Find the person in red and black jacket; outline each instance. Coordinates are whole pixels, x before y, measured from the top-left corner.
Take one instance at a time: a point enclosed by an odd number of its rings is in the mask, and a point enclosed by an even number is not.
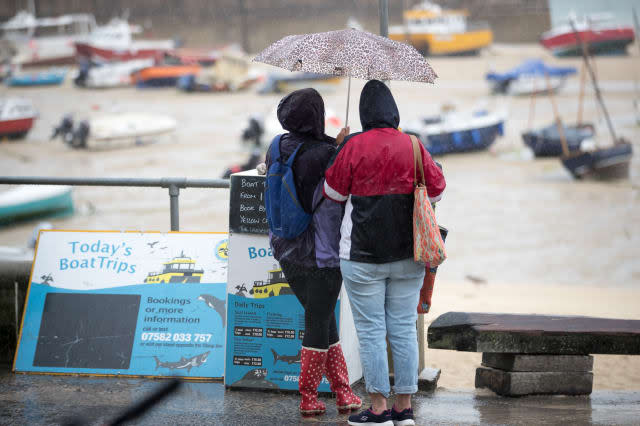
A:
[[[413,152],[410,137],[398,130],[399,114],[396,104],[388,87],[380,81],[372,80],[364,86],[360,99],[360,119],[363,131],[348,136],[340,146],[325,174],[324,193],[325,197],[345,204],[339,250],[341,272],[351,305],[358,338],[367,391],[371,396],[372,408],[349,418],[349,424],[387,424],[392,420],[401,421],[403,425],[412,424],[411,395],[417,391],[418,367],[418,349],[415,323],[417,319],[416,308],[426,266],[413,260],[413,231],[412,224],[414,180]],[[444,175],[424,147],[420,145],[428,196],[433,203],[441,199],[445,186]],[[385,336],[389,340],[394,363],[396,400],[392,410],[387,409],[387,399],[390,393],[389,376]]]

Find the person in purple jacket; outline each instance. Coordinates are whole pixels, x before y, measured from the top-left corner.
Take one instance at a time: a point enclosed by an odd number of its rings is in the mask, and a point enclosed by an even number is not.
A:
[[[334,311],[342,283],[339,255],[340,226],[342,218],[341,204],[323,198],[324,172],[336,150],[336,143],[340,143],[348,132],[348,128],[341,131],[337,140],[326,135],[324,103],[319,93],[311,87],[293,92],[282,99],[278,105],[277,116],[283,128],[289,132],[282,135],[280,141],[281,161],[286,161],[298,146],[302,145],[293,163],[296,190],[299,200],[305,211],[313,215],[311,223],[303,233],[292,239],[285,239],[270,233],[270,243],[274,257],[278,261],[289,284],[305,311],[305,330],[302,344],[299,389],[301,395],[300,412],[304,415],[317,415],[325,412],[325,404],[317,399],[317,389],[324,374],[328,379],[332,392],[336,393],[336,403],[339,411],[344,412],[361,407],[361,400],[351,390],[345,361],[340,344]],[[267,170],[271,165],[271,155],[267,154],[266,162]]]

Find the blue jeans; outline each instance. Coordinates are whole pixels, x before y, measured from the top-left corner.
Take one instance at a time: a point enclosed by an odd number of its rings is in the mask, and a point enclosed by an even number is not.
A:
[[[410,259],[382,264],[363,263],[341,259],[340,265],[344,283],[350,302],[360,347],[360,354],[365,380],[367,393],[379,393],[388,398],[390,393],[389,372],[385,336],[390,343],[394,366],[394,393],[399,394],[412,394],[417,392],[418,370],[418,347],[416,325],[419,296],[425,273],[425,266]]]

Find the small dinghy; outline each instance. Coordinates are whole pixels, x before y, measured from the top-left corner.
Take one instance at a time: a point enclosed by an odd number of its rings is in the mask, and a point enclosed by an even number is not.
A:
[[[201,67],[200,65],[156,65],[138,70],[132,75],[133,81],[138,88],[148,88],[171,87],[175,87],[180,77],[187,75],[195,75],[200,71]]]
[[[592,151],[582,151],[576,154],[561,158],[564,166],[574,177],[579,179],[593,177],[600,179],[614,179],[627,178],[629,173],[629,165],[633,153],[631,143],[623,139],[619,139],[616,144],[610,147],[596,149]]]
[[[45,217],[46,216],[56,216],[72,214],[74,210],[72,196],[72,188],[68,186],[28,185],[23,185],[0,193],[0,225],[5,225],[20,220]]]
[[[435,156],[444,154],[468,152],[485,150],[494,143],[497,137],[504,135],[504,115],[481,110],[472,113],[450,112],[445,112],[439,115],[423,118],[416,122],[409,123],[405,126],[401,126],[405,133],[416,135],[423,143],[431,155]]]
[[[29,132],[32,127],[37,114],[31,101],[27,99],[15,97],[0,98],[0,138],[8,137],[9,138],[22,138]]]
[[[553,123],[538,130],[530,130],[522,134],[523,142],[531,149],[536,157],[558,157],[562,155],[563,151],[561,138],[557,123]],[[566,125],[562,125],[569,152],[575,152],[580,150],[582,141],[592,138],[595,134],[594,125],[587,123],[572,126]]]
[[[155,141],[157,137],[171,133],[175,130],[177,123],[172,117],[160,115],[140,113],[112,113],[94,117],[88,120],[82,120],[76,126],[71,116],[65,116],[59,126],[55,128],[51,140],[59,136],[72,148],[107,149],[149,144]]]
[[[80,66],[79,74],[74,78],[74,82],[78,87],[97,88],[112,88],[132,85],[132,74],[144,68],[154,65],[154,59],[150,58],[145,58],[141,59],[135,59],[123,62],[107,63],[97,66],[93,66],[88,62]]]
[[[528,95],[545,93],[551,90],[555,92],[563,86],[567,77],[576,73],[578,71],[573,67],[554,67],[546,65],[542,60],[536,59],[531,59],[524,62],[520,65],[504,73],[488,72],[485,78],[491,86],[492,93],[496,93],[512,95]]]
[[[40,86],[46,86],[59,85],[64,81],[67,71],[66,69],[53,69],[45,71],[28,73],[22,73],[14,74],[6,78],[5,82],[8,86],[17,87]]]

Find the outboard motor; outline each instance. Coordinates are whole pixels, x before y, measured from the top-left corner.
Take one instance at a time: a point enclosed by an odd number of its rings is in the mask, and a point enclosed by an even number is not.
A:
[[[261,141],[264,134],[264,126],[263,119],[256,115],[249,117],[249,123],[247,128],[243,131],[242,136],[242,141],[245,142],[253,141],[254,145],[257,147],[261,146]]]
[[[89,136],[90,130],[90,126],[88,120],[82,120],[79,124],[77,129],[73,133],[73,139],[71,143],[71,146],[78,149],[87,147],[87,141]]]
[[[73,119],[71,114],[66,114],[63,118],[60,124],[56,127],[55,127],[53,132],[50,138],[51,141],[60,135],[66,143],[67,141],[67,135],[73,133]]]

